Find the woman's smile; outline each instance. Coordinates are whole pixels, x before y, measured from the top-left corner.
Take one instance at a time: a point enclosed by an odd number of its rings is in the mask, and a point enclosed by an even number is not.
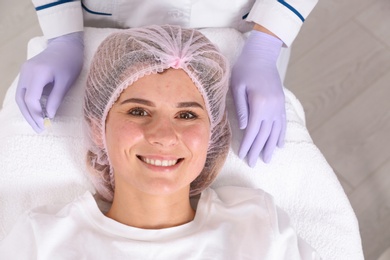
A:
[[[143,162],[149,165],[166,168],[169,167],[174,166],[178,164],[185,159],[183,158],[176,158],[174,159],[170,158],[156,157],[155,156],[151,157],[138,155],[136,156]]]

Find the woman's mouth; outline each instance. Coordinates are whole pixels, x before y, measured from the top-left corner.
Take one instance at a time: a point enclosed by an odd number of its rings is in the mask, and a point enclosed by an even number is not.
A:
[[[146,158],[148,157],[137,156],[138,158],[147,164],[155,166],[166,167],[172,166],[177,164],[179,162],[183,160],[183,158],[176,159],[174,160],[156,159]]]

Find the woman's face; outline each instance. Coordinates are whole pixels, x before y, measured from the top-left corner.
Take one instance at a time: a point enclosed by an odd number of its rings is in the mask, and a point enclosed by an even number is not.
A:
[[[135,82],[124,91],[109,112],[106,122],[106,142],[110,161],[114,170],[116,192],[123,189],[129,192],[139,192],[154,195],[166,195],[181,191],[189,191],[190,184],[200,173],[204,166],[210,137],[210,123],[203,98],[190,78],[183,70],[169,69],[162,73],[146,76]]]

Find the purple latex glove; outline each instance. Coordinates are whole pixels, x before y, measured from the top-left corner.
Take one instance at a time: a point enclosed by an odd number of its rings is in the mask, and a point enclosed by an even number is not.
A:
[[[282,45],[282,41],[271,35],[253,30],[250,34],[242,50],[242,52],[232,70],[231,88],[236,108],[240,129],[246,129],[238,154],[241,159],[247,156],[249,166],[254,167],[258,158],[262,152],[263,161],[268,163],[276,146],[282,147],[284,143],[286,123],[285,98],[279,73],[276,66],[277,61]]]
[[[84,49],[83,40],[83,32],[76,32],[48,40],[47,48],[39,54],[25,62],[22,66],[16,93],[16,101],[22,114],[35,131],[39,133],[44,130],[42,109],[40,101],[43,96],[47,96],[46,110],[48,118],[53,118],[65,95],[77,78],[81,71],[83,63],[83,53]]]

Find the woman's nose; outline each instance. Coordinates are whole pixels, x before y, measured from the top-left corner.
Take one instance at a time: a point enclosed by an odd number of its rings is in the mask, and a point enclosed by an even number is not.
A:
[[[178,143],[178,137],[177,132],[173,124],[175,124],[169,120],[163,120],[159,119],[161,120],[156,120],[151,124],[149,124],[147,132],[145,136],[149,143],[156,145],[166,146],[167,147],[172,146]]]

